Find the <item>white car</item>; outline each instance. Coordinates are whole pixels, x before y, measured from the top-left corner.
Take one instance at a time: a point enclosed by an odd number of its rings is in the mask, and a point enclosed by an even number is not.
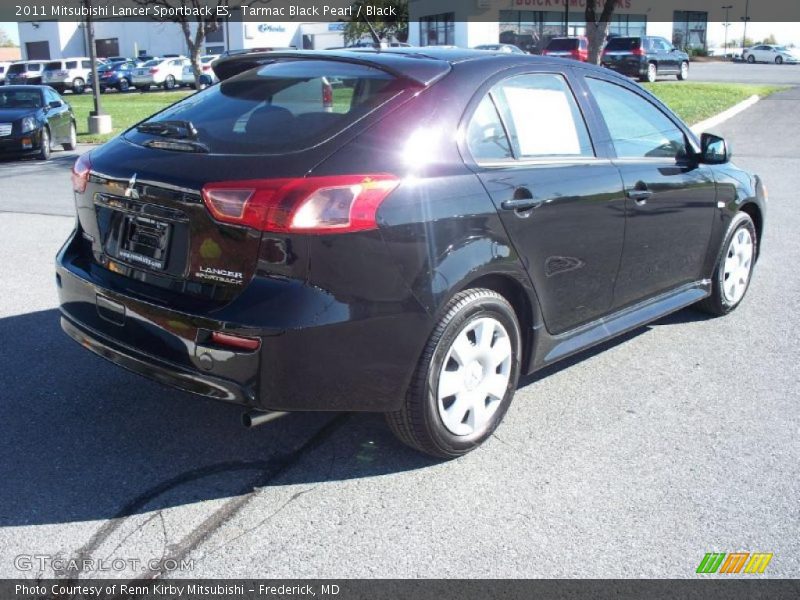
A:
[[[91,72],[91,60],[87,57],[77,57],[51,61],[46,63],[42,72],[42,83],[55,89],[62,94],[67,90],[71,90],[76,94],[82,94],[85,90],[88,79]]]
[[[761,62],[779,64],[788,63],[795,64],[800,62],[800,52],[796,49],[790,49],[784,46],[761,44],[745,50],[743,57],[747,62],[752,64],[757,62]]]
[[[213,70],[212,65],[213,61],[220,57],[217,55],[207,55],[200,58],[201,68],[202,73],[200,80],[200,85],[198,89],[203,89],[219,81]],[[195,86],[195,80],[191,62],[183,67],[180,82],[182,85]]]
[[[6,72],[8,68],[12,63],[9,61],[0,61],[0,85],[3,85],[5,82]]]
[[[153,86],[161,87],[166,90],[171,90],[178,86],[182,75],[184,66],[190,63],[189,59],[182,57],[176,58],[162,58],[149,61],[133,70],[132,81],[134,87],[138,90],[146,90]]]

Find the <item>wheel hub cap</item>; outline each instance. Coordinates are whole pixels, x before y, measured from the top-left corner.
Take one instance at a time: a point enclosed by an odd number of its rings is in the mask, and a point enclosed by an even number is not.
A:
[[[508,333],[502,323],[492,317],[480,317],[469,322],[456,337],[446,355],[440,372],[437,393],[438,414],[446,428],[456,436],[470,435],[484,428],[495,414],[506,394],[511,373],[512,357],[512,347]]]
[[[729,245],[725,259],[721,285],[725,299],[732,305],[738,303],[744,295],[751,274],[754,251],[752,237],[748,229],[740,229],[734,235]]]

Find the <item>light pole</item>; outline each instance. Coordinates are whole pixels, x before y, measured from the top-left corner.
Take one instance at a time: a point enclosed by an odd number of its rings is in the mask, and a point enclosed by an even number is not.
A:
[[[94,107],[94,111],[90,112],[88,119],[88,129],[90,134],[99,134],[110,133],[112,129],[111,117],[103,112],[101,104],[96,52],[92,15],[92,0],[83,0],[86,11],[86,32],[92,75],[92,88]]]
[[[742,45],[742,57],[744,60],[744,49],[746,45],[746,40],[747,24],[750,19],[749,14],[749,0],[746,0],[745,16],[740,19],[744,21],[744,29]]]
[[[721,7],[721,8],[725,10],[725,20],[724,25],[725,29],[724,44],[724,54],[723,59],[727,59],[728,49],[728,29],[730,25],[729,18],[729,10],[734,7],[731,5],[726,5]]]

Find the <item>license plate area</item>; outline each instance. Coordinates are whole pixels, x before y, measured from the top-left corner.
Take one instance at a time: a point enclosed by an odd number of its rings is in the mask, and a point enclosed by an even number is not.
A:
[[[189,244],[189,224],[186,215],[180,210],[131,199],[100,194],[95,199],[95,207],[99,232],[101,236],[103,253],[108,257],[134,268],[179,277],[185,277]]]

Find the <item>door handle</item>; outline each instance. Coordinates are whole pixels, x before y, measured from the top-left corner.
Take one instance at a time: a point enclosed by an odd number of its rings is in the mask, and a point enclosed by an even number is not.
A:
[[[517,199],[504,201],[501,205],[503,209],[507,210],[522,211],[526,211],[534,209],[540,206],[544,202],[531,198],[529,199]]]
[[[627,197],[635,201],[636,203],[641,205],[646,203],[649,198],[654,194],[647,189],[635,188],[627,191]]]

